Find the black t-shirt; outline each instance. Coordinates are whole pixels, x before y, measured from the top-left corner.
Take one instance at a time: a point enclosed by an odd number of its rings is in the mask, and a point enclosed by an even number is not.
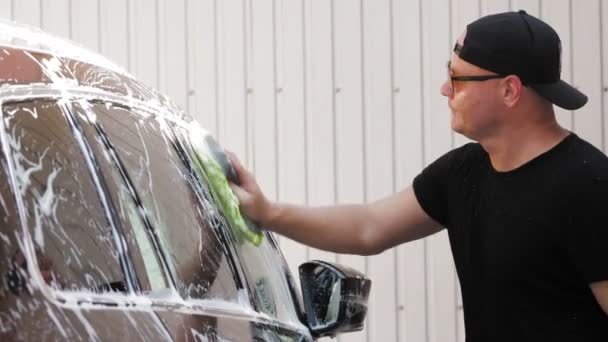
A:
[[[572,133],[552,149],[512,171],[499,173],[492,166],[488,155],[480,144],[467,144],[446,154],[427,167],[414,181],[413,187],[419,203],[429,216],[447,228],[462,291],[467,342],[506,341],[608,341],[608,317],[597,302],[589,286],[593,281],[608,280],[608,158],[602,152]]]

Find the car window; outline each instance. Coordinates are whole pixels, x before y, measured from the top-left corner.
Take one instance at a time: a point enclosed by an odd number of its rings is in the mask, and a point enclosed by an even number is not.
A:
[[[18,103],[4,103],[2,107],[5,131],[13,166],[17,192],[25,207],[24,215],[27,227],[33,240],[39,267],[43,278],[53,288],[63,290],[86,290],[100,292],[107,290],[124,290],[126,282],[114,244],[115,238],[112,227],[105,213],[91,173],[80,146],[75,138],[63,112],[55,103],[46,101],[31,101]]]
[[[129,251],[129,255],[139,280],[139,290],[146,292],[164,290],[170,288],[170,282],[167,276],[169,272],[161,260],[161,254],[159,250],[158,239],[150,225],[141,214],[142,209],[134,192],[129,187],[128,181],[121,174],[116,162],[111,156],[109,145],[105,143],[98,131],[96,126],[87,119],[92,110],[90,104],[84,100],[70,104],[70,110],[75,118],[79,118],[79,126],[86,137],[97,165],[103,175],[105,191],[108,195],[114,209],[113,215],[117,217]]]
[[[261,244],[257,246],[246,239],[238,238],[237,227],[231,227],[230,231],[240,263],[246,276],[249,289],[258,310],[263,313],[283,321],[299,322],[294,304],[294,300],[287,281],[286,273],[288,269],[279,250],[272,245],[268,233],[264,234]],[[183,145],[191,147],[199,144],[188,140],[194,138],[184,129],[178,128],[179,141],[186,141]],[[195,153],[191,148],[187,148],[188,152],[194,157]],[[205,177],[199,179],[207,186]],[[230,220],[224,220],[228,226]]]
[[[19,218],[9,176],[8,169],[7,160],[2,150],[0,150],[0,269],[5,272],[3,281],[0,281],[0,312],[6,312],[12,303],[8,299],[10,294],[19,295],[25,291],[27,273],[26,268],[26,260],[22,249],[23,245],[18,242],[22,235]],[[1,324],[3,317],[0,317]]]
[[[105,136],[123,167],[139,198],[144,215],[156,232],[166,255],[169,269],[174,278],[179,292],[183,297],[200,299],[215,298],[234,301],[238,301],[238,291],[235,272],[226,253],[227,246],[223,243],[216,209],[204,194],[204,190],[193,178],[186,164],[179,154],[169,127],[170,123],[150,113],[109,103],[90,103],[87,111],[101,127]]]
[[[294,304],[294,299],[287,283],[286,273],[288,269],[279,251],[273,248],[269,240],[269,233],[266,233],[260,246],[255,246],[247,241],[238,245],[237,250],[240,261],[243,266],[245,274],[248,279],[249,286],[258,307],[262,312],[281,320],[295,323],[299,322]]]

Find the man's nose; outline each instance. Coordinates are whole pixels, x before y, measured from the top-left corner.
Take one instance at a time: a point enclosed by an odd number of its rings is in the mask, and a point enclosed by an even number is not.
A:
[[[447,79],[441,86],[440,88],[440,92],[443,96],[447,97],[451,97],[453,94],[453,92]]]

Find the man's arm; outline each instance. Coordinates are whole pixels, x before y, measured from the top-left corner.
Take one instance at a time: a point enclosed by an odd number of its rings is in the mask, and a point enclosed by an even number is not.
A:
[[[260,190],[252,175],[243,167],[235,156],[230,153],[230,158],[241,183],[240,186],[232,185],[233,190],[239,199],[242,211],[247,215],[269,229],[302,243],[320,249],[340,253],[367,255],[379,253],[394,246],[430,235],[441,230],[440,225],[430,218],[420,206],[411,186],[400,192],[370,204],[345,205],[322,207],[308,207],[274,203],[268,201]]]
[[[606,314],[608,315],[608,281],[599,281],[590,284],[593,293],[597,301],[600,305]]]

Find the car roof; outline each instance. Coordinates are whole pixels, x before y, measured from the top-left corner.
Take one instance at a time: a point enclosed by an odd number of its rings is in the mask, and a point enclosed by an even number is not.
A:
[[[60,91],[60,97],[78,99],[99,99],[148,110],[150,112],[175,122],[187,124],[193,121],[192,117],[184,111],[168,97],[139,81],[124,69],[103,56],[73,42],[42,31],[38,28],[9,21],[0,18],[0,81],[0,102],[23,99],[49,96],[54,91]]]
[[[127,71],[103,56],[92,51],[72,41],[49,34],[36,27],[22,24],[0,18],[0,46],[26,50],[34,52],[38,52],[80,61],[90,64],[99,66],[117,73],[124,75],[128,75],[132,78]]]

